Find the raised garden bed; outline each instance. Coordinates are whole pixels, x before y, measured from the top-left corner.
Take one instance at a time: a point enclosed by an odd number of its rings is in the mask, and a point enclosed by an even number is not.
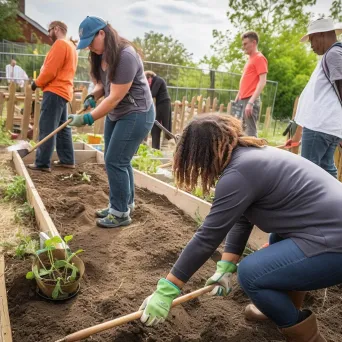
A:
[[[70,246],[86,250],[82,255],[85,266],[85,272],[80,293],[74,298],[62,303],[51,303],[40,298],[35,292],[35,284],[25,279],[25,274],[30,269],[31,261],[6,260],[6,280],[13,341],[18,342],[54,341],[70,333],[137,310],[143,299],[153,291],[159,278],[166,275],[182,250],[197,228],[195,221],[170,202],[167,197],[194,218],[197,212],[204,216],[211,209],[209,204],[142,173],[135,171],[137,188],[136,195],[137,208],[133,215],[133,225],[120,229],[105,230],[95,226],[94,209],[108,205],[108,184],[103,165],[97,163],[104,157],[95,150],[95,155],[81,149],[76,152],[76,160],[84,163],[77,166],[76,170],[54,169],[51,174],[30,172],[32,183],[32,192],[35,199],[40,198],[55,229],[60,235],[74,234],[74,240]],[[205,296],[176,308],[172,309],[172,319],[157,328],[146,328],[137,321],[96,335],[86,341],[137,341],[193,342],[202,341],[235,341],[284,341],[274,324],[267,322],[256,324],[244,322],[243,307],[250,302],[236,284],[233,293],[225,299]],[[342,341],[340,287],[330,288],[325,297],[324,290],[312,292],[305,303],[317,313],[324,333],[330,342]],[[184,288],[186,292],[202,287],[207,279],[215,271],[215,261],[209,260]],[[70,177],[70,173],[77,174],[87,173],[91,181],[80,182],[78,178]],[[154,193],[142,188],[150,188]],[[19,168],[23,165],[17,162]]]

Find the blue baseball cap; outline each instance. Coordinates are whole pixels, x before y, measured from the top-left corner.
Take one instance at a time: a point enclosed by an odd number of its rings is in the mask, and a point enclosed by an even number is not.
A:
[[[107,22],[106,22],[102,19],[98,17],[92,16],[87,16],[81,23],[79,27],[79,34],[80,40],[78,44],[77,49],[84,49],[88,47],[90,45],[94,38],[97,32],[107,26]]]

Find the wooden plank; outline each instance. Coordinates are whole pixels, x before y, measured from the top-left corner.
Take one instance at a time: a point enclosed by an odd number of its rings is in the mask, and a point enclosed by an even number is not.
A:
[[[38,142],[39,136],[39,121],[40,117],[41,103],[39,100],[35,100],[34,113],[34,119],[33,136],[33,140],[37,142]],[[38,87],[35,91],[35,98],[38,99],[39,97],[39,91]]]
[[[266,135],[268,131],[271,119],[271,107],[267,107],[266,112],[265,120],[263,130],[264,135]]]
[[[213,101],[212,110],[212,112],[216,112],[217,110],[217,105],[218,101],[216,97],[215,97]]]
[[[203,97],[201,94],[198,99],[198,103],[197,114],[201,114],[203,111]]]
[[[227,114],[230,115],[231,115],[231,110],[232,104],[230,101],[227,105]]]
[[[219,113],[223,113],[224,111],[224,104],[222,104],[224,103],[220,104],[219,109]]]
[[[27,139],[27,134],[29,126],[31,113],[32,103],[32,91],[31,87],[27,84],[25,91],[24,109],[23,118],[21,124],[21,139]]]
[[[85,150],[85,143],[83,142],[73,142],[73,146],[74,150],[75,150],[77,151],[82,150],[80,151]]]
[[[59,232],[58,232],[43,203],[39,195],[37,190],[34,185],[26,168],[23,161],[15,150],[12,154],[12,156],[15,167],[17,173],[25,178],[26,183],[27,199],[31,206],[34,208],[36,220],[40,231],[46,232],[51,234],[51,236],[59,236]]]
[[[183,130],[184,126],[185,113],[186,103],[186,97],[184,96],[182,100],[181,114],[180,117],[180,125],[179,132],[180,134]]]
[[[7,113],[6,126],[6,130],[11,130],[12,132],[13,126],[14,107],[15,105],[15,93],[16,87],[14,82],[11,82],[9,86],[9,95],[7,105]]]
[[[5,102],[5,98],[4,94],[0,92],[0,116],[2,119],[3,110]]]
[[[191,99],[191,104],[190,111],[187,121],[190,121],[193,117],[194,116],[195,108],[196,96],[193,96],[192,101]]]
[[[292,118],[293,120],[296,114],[299,100],[299,97],[296,97],[293,108]]]
[[[96,151],[89,151],[81,150],[79,151],[75,151],[75,160],[76,164],[81,164],[89,161],[90,162],[95,162],[96,160]],[[27,155],[23,160],[25,164],[29,164],[34,162],[35,161],[36,151],[33,151],[33,152]],[[55,152],[54,150],[51,161],[59,160],[56,150]]]
[[[4,256],[0,254],[0,342],[12,342],[12,335],[8,308],[7,295],[5,281],[5,269]]]
[[[210,111],[211,103],[211,99],[209,96],[206,101],[205,109],[205,113],[209,113]]]
[[[173,134],[176,134],[177,132],[177,122],[178,118],[179,106],[180,102],[179,101],[175,101],[174,107],[173,124],[172,130]]]

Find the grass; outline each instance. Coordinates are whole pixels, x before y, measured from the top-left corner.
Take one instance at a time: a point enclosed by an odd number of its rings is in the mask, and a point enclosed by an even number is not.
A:
[[[285,144],[286,140],[287,140],[286,136],[283,136],[282,134],[286,128],[288,124],[288,122],[284,122],[276,121],[272,120],[271,124],[267,132],[263,132],[263,124],[259,124],[258,131],[258,137],[266,139],[268,141],[268,145],[273,146],[277,146]]]

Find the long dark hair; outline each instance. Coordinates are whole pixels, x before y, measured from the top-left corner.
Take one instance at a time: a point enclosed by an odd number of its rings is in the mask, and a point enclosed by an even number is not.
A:
[[[129,46],[132,46],[140,56],[143,59],[143,54],[141,50],[135,46],[132,42],[120,36],[116,30],[109,24],[102,29],[105,33],[105,37],[104,41],[105,47],[104,55],[105,61],[108,65],[108,75],[110,80],[114,80],[115,72],[120,60],[120,54],[123,49]],[[91,74],[98,82],[100,79],[100,69],[101,65],[102,55],[98,55],[93,52],[89,52],[89,58],[91,65]]]
[[[176,185],[181,188],[184,187],[188,190],[192,190],[196,187],[199,179],[204,193],[208,193],[225,168],[230,162],[233,150],[238,146],[246,146],[261,147],[267,145],[266,140],[244,135],[241,121],[230,115],[224,115],[211,114],[209,115],[199,115],[185,128],[177,145],[174,157],[173,169]]]

